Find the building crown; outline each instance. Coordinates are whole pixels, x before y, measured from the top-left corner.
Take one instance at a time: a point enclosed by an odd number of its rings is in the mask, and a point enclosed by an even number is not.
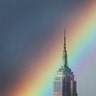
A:
[[[66,44],[66,30],[64,28],[64,46],[62,60],[63,58],[63,66],[64,68],[68,67],[67,55]]]

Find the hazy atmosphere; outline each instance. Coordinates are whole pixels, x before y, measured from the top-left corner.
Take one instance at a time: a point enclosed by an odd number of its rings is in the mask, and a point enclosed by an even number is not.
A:
[[[95,96],[96,92],[95,84],[96,82],[96,69],[96,41],[95,43],[96,35],[96,1],[94,0],[0,0],[0,96],[51,96],[54,77],[54,75],[58,69],[61,65],[62,60],[63,42],[63,31],[64,27],[66,28],[67,38],[68,63],[70,67],[74,72],[76,81],[77,81],[77,88],[78,96]]]

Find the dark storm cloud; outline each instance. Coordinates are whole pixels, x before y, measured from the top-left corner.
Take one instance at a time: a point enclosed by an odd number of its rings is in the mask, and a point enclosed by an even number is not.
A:
[[[26,62],[30,56],[33,61],[36,56],[37,56],[40,50],[42,50],[43,47],[45,42],[47,43],[50,38],[54,35],[55,31],[50,31],[57,28],[56,27],[56,26],[60,27],[59,26],[60,17],[61,13],[65,12],[65,20],[70,13],[71,15],[72,10],[76,10],[76,7],[78,7],[83,4],[82,0],[80,0],[77,2],[72,2],[77,0],[69,1],[71,0],[58,0],[54,1],[50,0],[0,0],[0,92],[4,92],[14,84],[18,81],[19,77],[26,67]]]

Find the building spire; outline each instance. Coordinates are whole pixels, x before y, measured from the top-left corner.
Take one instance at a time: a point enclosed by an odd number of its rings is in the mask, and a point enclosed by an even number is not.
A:
[[[64,43],[63,56],[63,61],[64,67],[68,67],[67,61],[67,57],[66,44],[66,31],[64,27]]]

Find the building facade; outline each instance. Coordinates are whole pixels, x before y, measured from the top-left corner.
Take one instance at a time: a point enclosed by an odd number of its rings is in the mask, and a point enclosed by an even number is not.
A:
[[[64,32],[64,48],[62,58],[63,62],[63,66],[59,69],[56,75],[53,86],[54,88],[53,87],[53,92],[52,96],[77,96],[77,85],[75,80],[74,79],[74,75],[70,68],[68,67],[67,56],[66,46],[66,42],[65,29]]]

